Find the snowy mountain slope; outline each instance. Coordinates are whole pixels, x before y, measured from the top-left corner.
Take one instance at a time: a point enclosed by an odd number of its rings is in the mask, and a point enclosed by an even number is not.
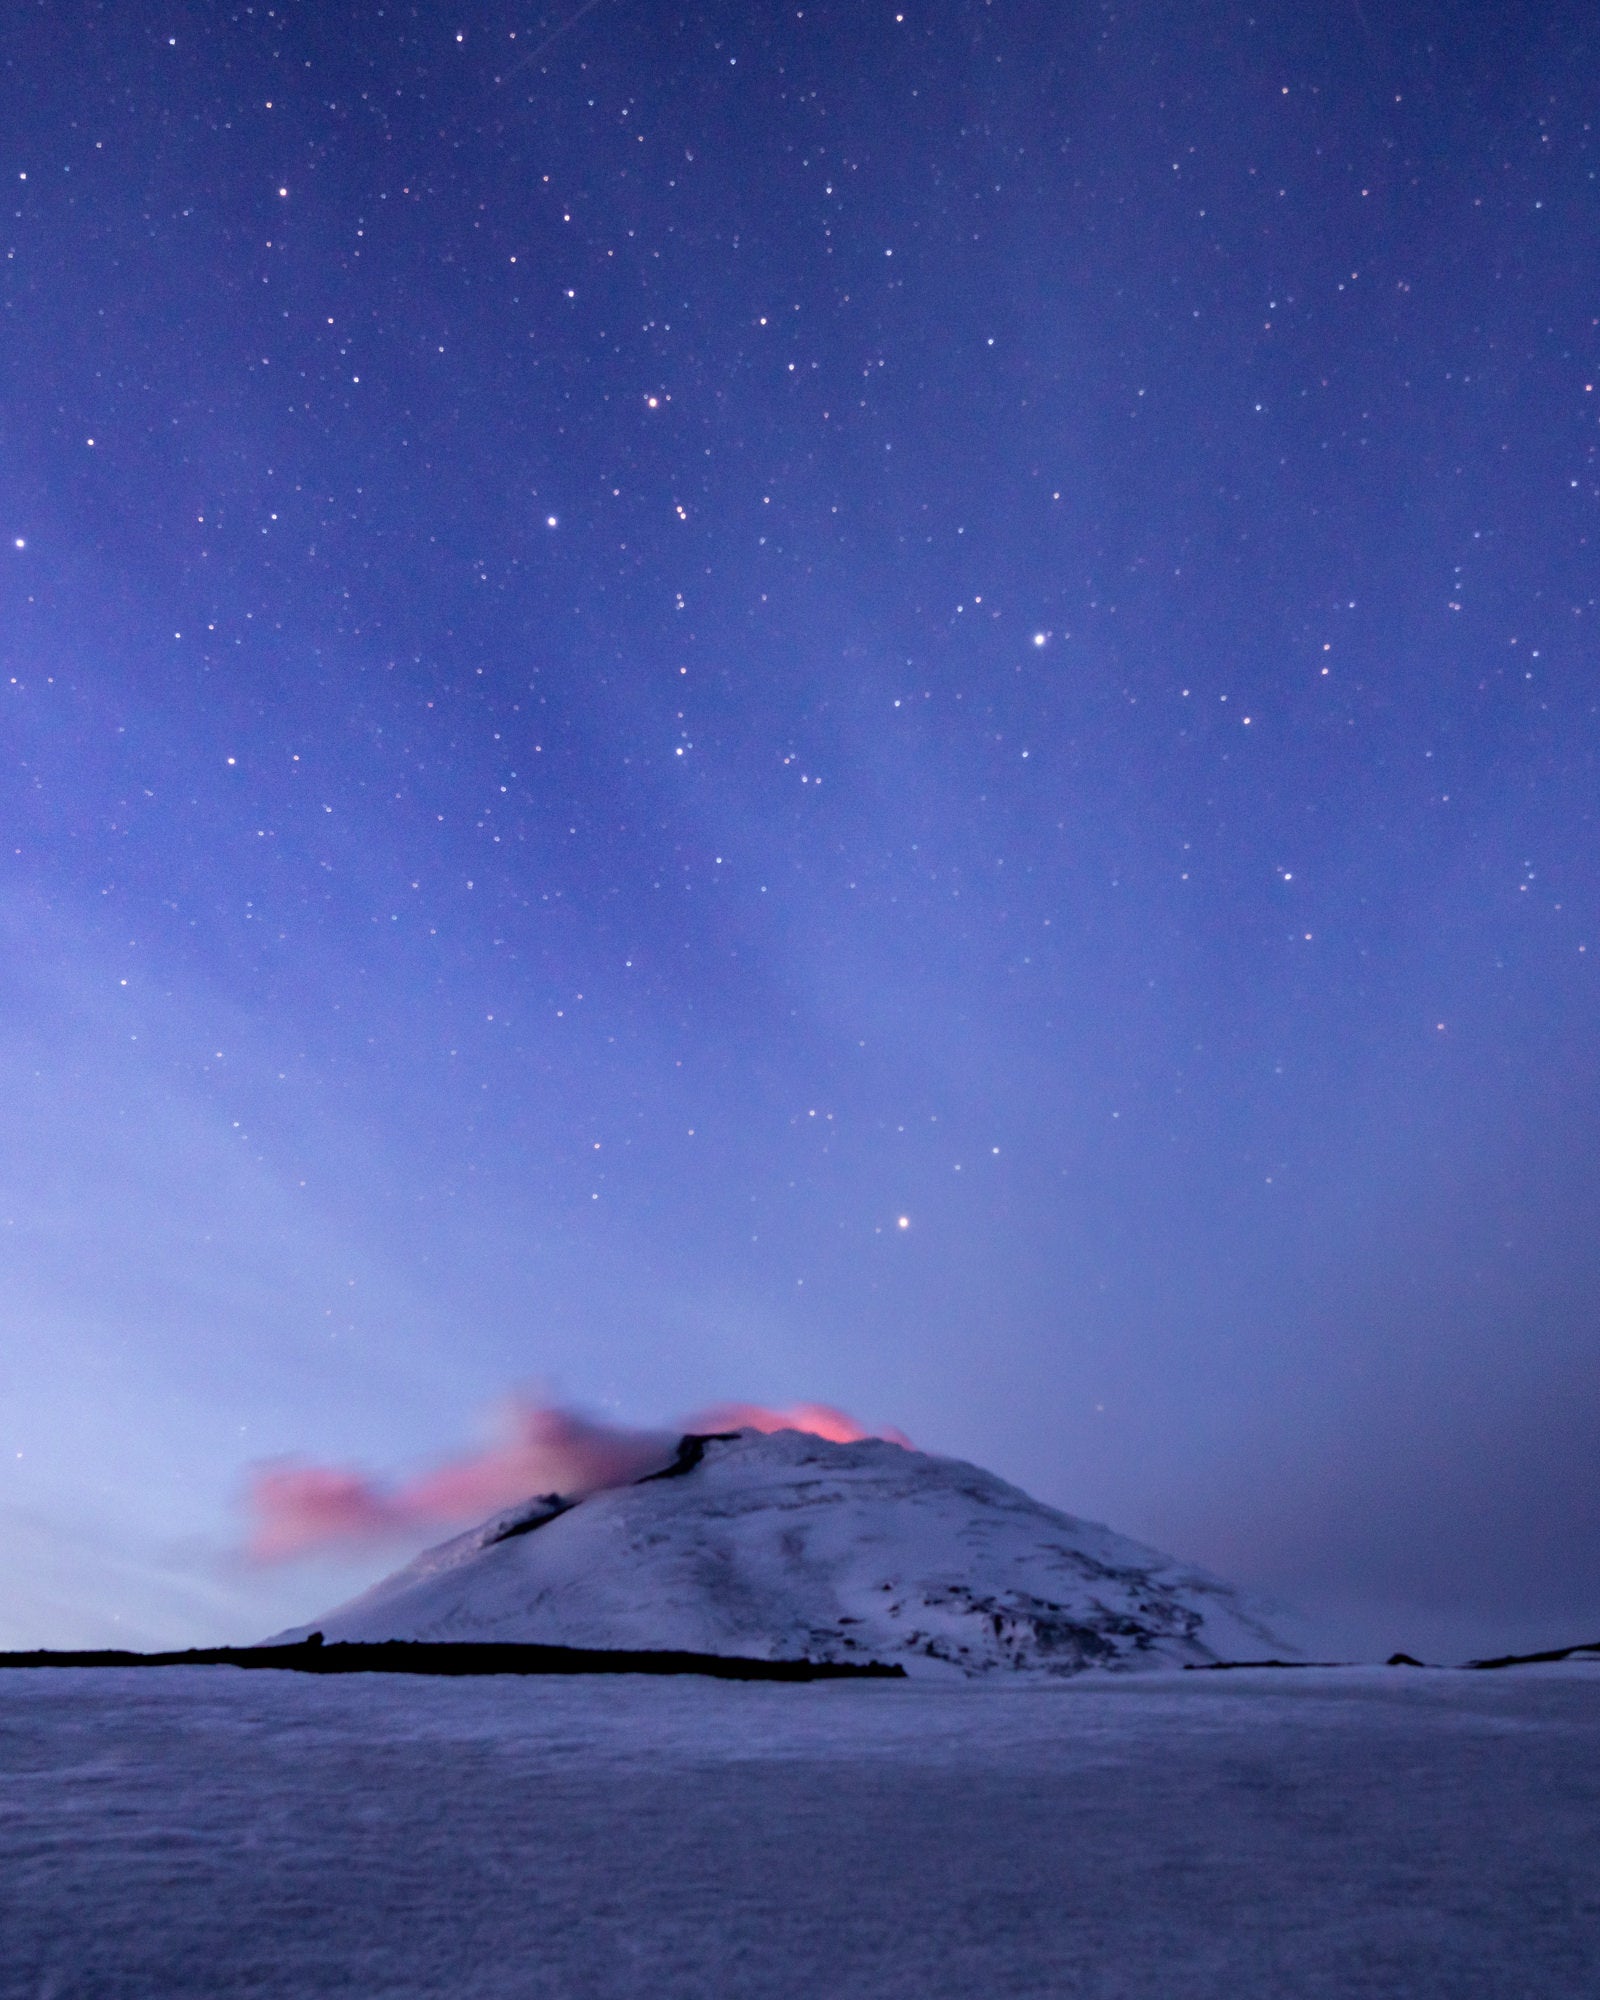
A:
[[[1289,1650],[1227,1584],[1101,1527],[1052,1510],[983,1469],[875,1440],[839,1445],[797,1431],[685,1439],[674,1467],[570,1504],[546,1495],[431,1550],[357,1599],[280,1641],[320,1628],[328,1640],[535,1641],[589,1647],[663,1647],[748,1656],[899,1661],[911,1671],[980,1675],[1006,1669],[1052,1676],[1285,1653]]]

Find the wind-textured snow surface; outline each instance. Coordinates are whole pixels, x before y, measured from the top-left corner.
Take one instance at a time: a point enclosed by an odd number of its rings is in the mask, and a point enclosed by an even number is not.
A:
[[[531,1502],[429,1552],[355,1601],[314,1622],[330,1640],[514,1640],[616,1648],[669,1648],[755,1657],[900,1662],[911,1672],[981,1675],[1010,1669],[1048,1676],[1282,1654],[1288,1650],[1236,1592],[1220,1581],[1097,1525],[1052,1510],[983,1469],[876,1440],[841,1445],[790,1431],[684,1440],[678,1468],[565,1505],[554,1496]]]
[[[0,1673],[0,2000],[332,2000],[820,2000],[1554,2000],[1600,1992],[1600,1667],[1560,1666],[1497,1673],[1364,1669],[770,1687],[640,1679],[441,1680],[242,1673],[228,1667]]]

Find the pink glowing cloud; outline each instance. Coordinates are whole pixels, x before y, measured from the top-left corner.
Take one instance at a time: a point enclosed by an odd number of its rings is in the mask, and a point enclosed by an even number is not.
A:
[[[376,1538],[401,1526],[390,1502],[362,1475],[353,1471],[283,1462],[256,1470],[247,1501],[254,1523],[249,1542],[250,1553],[261,1561],[283,1560],[335,1542]]]
[[[909,1447],[909,1440],[896,1430],[869,1431],[843,1412],[821,1404],[799,1404],[784,1412],[731,1402],[702,1412],[674,1430],[648,1431],[608,1424],[557,1406],[513,1399],[503,1410],[499,1436],[479,1450],[448,1461],[415,1479],[388,1488],[353,1470],[285,1461],[256,1469],[248,1492],[249,1554],[265,1563],[291,1559],[337,1544],[355,1544],[407,1537],[419,1530],[462,1526],[541,1493],[558,1493],[570,1499],[631,1482],[671,1463],[682,1432],[799,1430],[842,1444],[877,1437]]]
[[[594,1420],[567,1408],[514,1402],[508,1405],[504,1438],[478,1454],[447,1463],[405,1490],[406,1505],[422,1520],[469,1520],[539,1493],[552,1492],[571,1498],[631,1481],[672,1462],[680,1432],[635,1430]]]

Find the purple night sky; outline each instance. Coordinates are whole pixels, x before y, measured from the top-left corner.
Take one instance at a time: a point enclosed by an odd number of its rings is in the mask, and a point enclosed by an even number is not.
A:
[[[887,0],[725,4],[101,6],[13,7],[0,46],[0,1644],[253,1639],[391,1564],[392,1548],[264,1568],[243,1558],[247,1482],[286,1455],[403,1482],[472,1449],[508,1396],[546,1396],[641,1427],[728,1401],[825,1401],[1311,1610],[1345,1646],[1486,1649],[1589,1639],[1600,1624],[1600,657],[1600,25],[1591,6]]]

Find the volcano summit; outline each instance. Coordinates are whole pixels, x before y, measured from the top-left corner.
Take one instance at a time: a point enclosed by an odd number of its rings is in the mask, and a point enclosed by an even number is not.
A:
[[[914,1673],[1073,1675],[1084,1670],[1188,1665],[1287,1650],[1238,1594],[1219,1580],[1099,1526],[1053,1510],[983,1469],[877,1440],[838,1444],[798,1431],[684,1437],[674,1463],[633,1483],[568,1501],[552,1494],[504,1512],[430,1551],[314,1625],[329,1641],[533,1642],[590,1648],[675,1649],[752,1658],[898,1662]],[[278,1643],[304,1638],[310,1626],[281,1634]]]

